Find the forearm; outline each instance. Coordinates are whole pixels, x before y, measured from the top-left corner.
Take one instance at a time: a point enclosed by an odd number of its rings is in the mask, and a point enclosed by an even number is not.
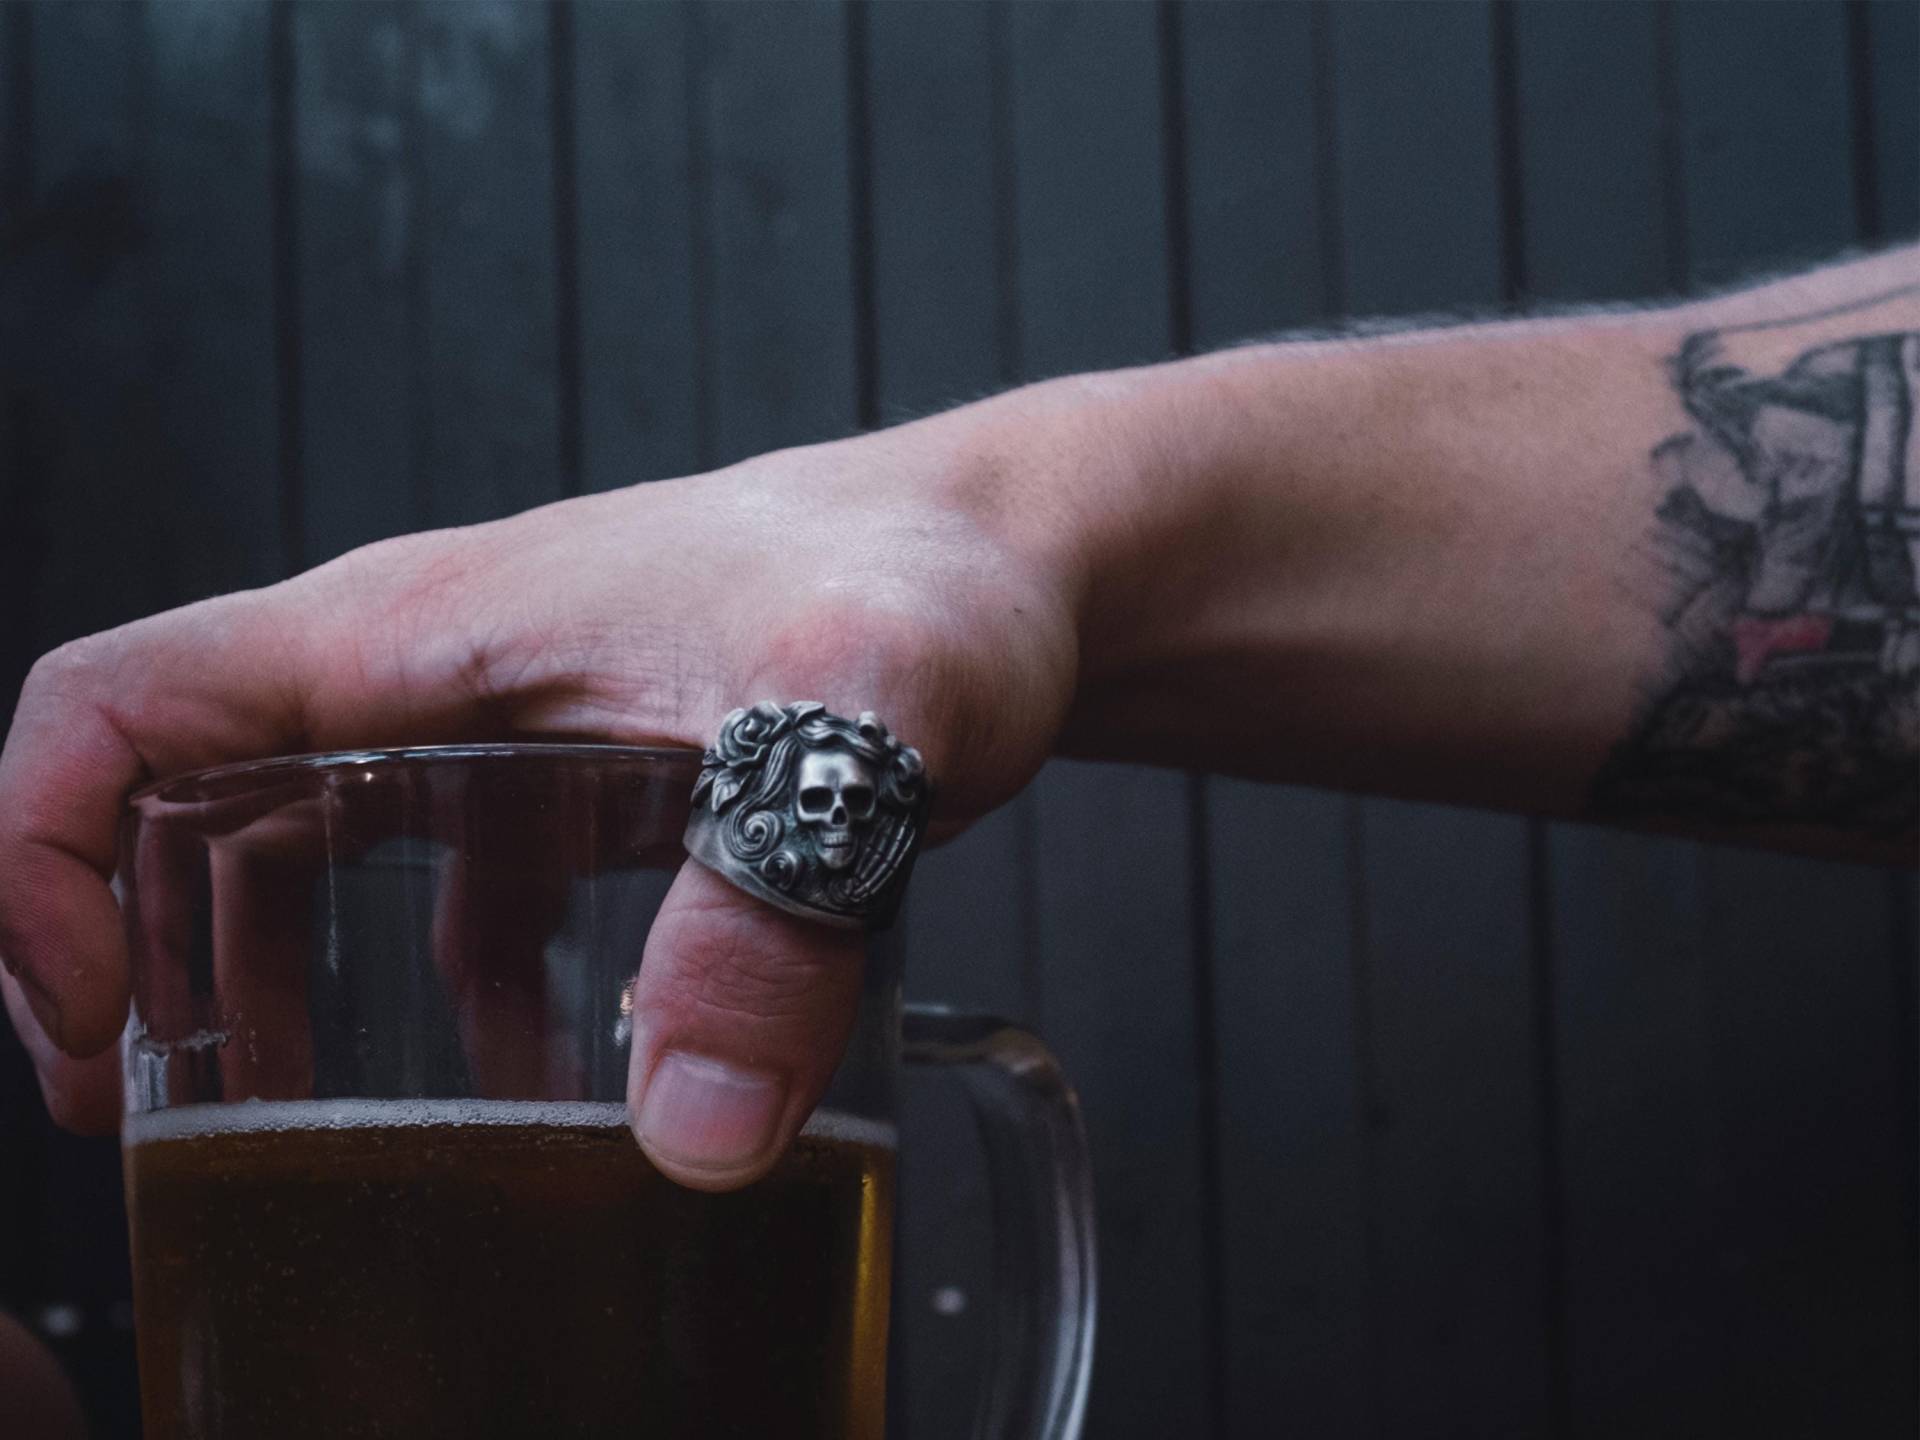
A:
[[[1914,454],[1911,368],[1920,304],[1914,293],[1810,325],[1802,316],[1862,304],[1920,281],[1909,251],[1725,298],[1642,313],[1511,323],[1361,340],[1267,345],[1085,381],[1012,402],[1068,415],[1095,459],[1057,467],[1046,509],[1065,511],[1082,617],[1081,692],[1064,741],[1075,753],[1189,763],[1277,778],[1798,842],[1904,858],[1917,788],[1915,658],[1898,649],[1917,622],[1910,553],[1920,480],[1861,455],[1863,442]]]

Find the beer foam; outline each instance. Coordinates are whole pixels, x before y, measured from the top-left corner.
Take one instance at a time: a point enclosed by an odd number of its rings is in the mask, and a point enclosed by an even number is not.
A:
[[[344,1099],[200,1103],[125,1115],[122,1124],[122,1142],[128,1148],[157,1141],[240,1133],[325,1131],[368,1128],[511,1126],[626,1128],[628,1120],[626,1105],[616,1102],[522,1101],[441,1098],[392,1100]],[[891,1122],[822,1108],[809,1119],[802,1132],[805,1137],[891,1149],[897,1148],[897,1129]]]

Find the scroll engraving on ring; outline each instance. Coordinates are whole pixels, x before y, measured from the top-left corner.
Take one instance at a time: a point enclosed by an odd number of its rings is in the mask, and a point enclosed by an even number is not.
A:
[[[871,711],[849,721],[817,702],[763,703],[730,713],[703,759],[685,843],[690,854],[733,883],[780,908],[821,921],[848,927],[877,928],[892,919],[924,831],[931,789],[919,751],[901,743]]]

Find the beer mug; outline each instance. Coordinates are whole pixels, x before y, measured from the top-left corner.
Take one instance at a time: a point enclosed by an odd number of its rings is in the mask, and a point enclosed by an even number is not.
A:
[[[995,1223],[996,1348],[973,1433],[998,1440],[1057,1440],[1078,1435],[1091,1355],[1094,1285],[1090,1176],[1074,1098],[1054,1061],[1033,1037],[996,1021],[901,1007],[897,940],[870,946],[858,1025],[830,1090],[788,1156],[767,1179],[728,1195],[686,1191],[651,1169],[626,1128],[630,988],[649,926],[676,868],[699,756],[687,750],[529,744],[419,748],[295,757],[224,767],[148,786],[130,801],[117,883],[129,937],[135,1000],[124,1044],[128,1102],[123,1137],[144,1424],[148,1440],[298,1440],[305,1436],[877,1439],[883,1433],[896,1141],[892,1101],[901,1063],[954,1067],[972,1100],[987,1157]]]

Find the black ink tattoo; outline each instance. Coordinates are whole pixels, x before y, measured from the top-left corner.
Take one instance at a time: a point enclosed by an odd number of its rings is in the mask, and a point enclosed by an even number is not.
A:
[[[1851,306],[1785,321],[1691,335],[1672,362],[1673,381],[1695,427],[1658,445],[1652,458],[1667,487],[1650,537],[1661,577],[1660,618],[1670,639],[1669,654],[1630,733],[1596,776],[1591,811],[1606,818],[1686,817],[1736,823],[1815,823],[1898,837],[1920,829],[1920,334],[1912,322],[1919,286]]]

